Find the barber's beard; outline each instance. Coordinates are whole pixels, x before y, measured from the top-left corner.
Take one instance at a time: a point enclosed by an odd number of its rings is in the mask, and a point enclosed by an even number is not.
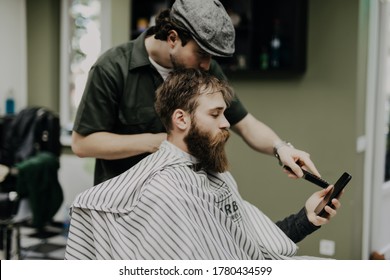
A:
[[[201,131],[194,123],[187,136],[184,139],[184,140],[191,155],[192,155],[198,159],[200,167],[206,170],[217,172],[221,173],[227,171],[228,167],[228,162],[225,150],[225,145],[230,135],[228,130],[223,130],[214,137],[212,137],[209,133]]]
[[[171,62],[173,66],[173,69],[177,70],[178,69],[184,69],[185,67],[182,63],[178,62],[178,61],[174,55],[170,54]]]

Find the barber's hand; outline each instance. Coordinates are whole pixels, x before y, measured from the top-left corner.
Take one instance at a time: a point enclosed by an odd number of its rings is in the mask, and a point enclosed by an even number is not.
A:
[[[157,133],[155,134],[151,134],[149,138],[150,141],[148,145],[149,145],[149,153],[153,153],[157,151],[159,148],[162,142],[167,139],[167,133]]]
[[[319,177],[321,176],[313,163],[310,158],[310,154],[306,152],[299,150],[287,145],[284,145],[277,150],[281,164],[288,166],[292,169],[293,173],[287,171],[283,169],[286,174],[291,178],[295,178],[302,177],[303,173],[301,169],[302,168],[310,172]]]
[[[333,208],[329,206],[325,206],[325,211],[329,214],[325,218],[317,215],[314,211],[317,206],[322,200],[328,192],[332,190],[333,186],[332,184],[325,189],[316,192],[309,197],[305,204],[306,212],[309,221],[313,224],[317,226],[320,226],[325,224],[329,222],[330,219],[334,217],[337,213],[337,209],[341,208],[341,204],[339,200],[335,198],[332,200]],[[339,195],[342,195],[343,191],[342,193]]]

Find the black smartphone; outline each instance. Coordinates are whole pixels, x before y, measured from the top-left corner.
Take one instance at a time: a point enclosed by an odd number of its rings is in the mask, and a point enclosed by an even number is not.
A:
[[[351,180],[352,176],[346,172],[344,172],[334,185],[333,189],[327,193],[325,197],[323,199],[318,205],[315,210],[316,214],[322,217],[325,217],[329,214],[324,210],[325,206],[327,205],[332,207],[332,200],[333,198],[337,198],[348,183]]]

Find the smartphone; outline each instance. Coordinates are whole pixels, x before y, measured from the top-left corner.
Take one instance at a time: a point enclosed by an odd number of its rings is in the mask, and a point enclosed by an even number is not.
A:
[[[332,207],[332,200],[333,198],[337,198],[348,183],[351,180],[352,176],[346,172],[344,172],[335,184],[332,190],[328,192],[321,202],[318,205],[315,210],[316,214],[322,217],[326,217],[328,214],[324,209],[326,205]]]

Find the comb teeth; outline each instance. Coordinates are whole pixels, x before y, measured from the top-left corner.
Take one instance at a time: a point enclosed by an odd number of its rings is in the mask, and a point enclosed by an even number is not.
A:
[[[310,182],[315,184],[321,187],[321,188],[325,188],[329,186],[330,184],[325,180],[303,169],[302,170],[304,174],[303,178]],[[285,169],[292,173],[294,173],[290,167],[286,166],[284,166]]]
[[[329,186],[330,184],[325,180],[305,170],[303,170],[304,176],[305,179],[323,188],[325,188]]]

